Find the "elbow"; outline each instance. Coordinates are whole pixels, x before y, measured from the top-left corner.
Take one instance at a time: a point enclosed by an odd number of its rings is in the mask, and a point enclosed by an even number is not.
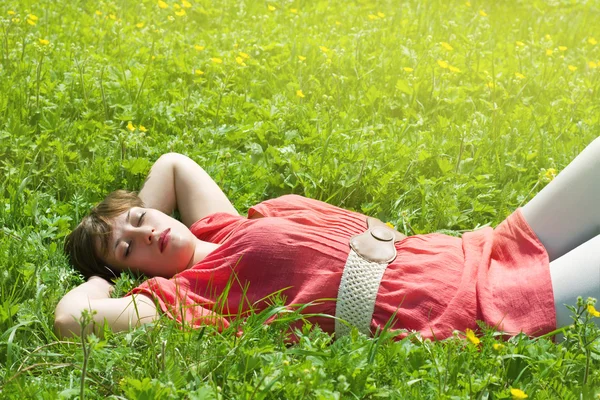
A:
[[[74,322],[75,322],[73,317],[68,317],[57,315],[54,321],[54,331],[56,335],[59,339],[63,339],[68,338],[75,336],[74,331],[76,331],[74,328]]]

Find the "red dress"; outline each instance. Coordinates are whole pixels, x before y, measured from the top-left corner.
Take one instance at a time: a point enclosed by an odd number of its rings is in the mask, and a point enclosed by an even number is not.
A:
[[[149,279],[131,292],[145,294],[157,300],[160,307],[168,316],[190,326],[198,327],[209,323],[227,327],[231,318],[243,317],[252,309],[260,311],[273,302],[268,297],[276,292],[285,297],[287,305],[314,303],[302,312],[335,315],[335,300],[349,249],[349,238],[366,230],[366,216],[322,202],[296,195],[287,195],[265,201],[249,209],[247,218],[219,212],[206,216],[189,227],[198,239],[222,245],[200,262],[170,279],[157,277]],[[411,236],[396,244],[398,257],[388,265],[379,288],[371,325],[372,330],[385,325],[396,312],[392,328],[419,332],[424,338],[443,339],[452,335],[453,330],[477,329],[476,320],[480,320],[512,335],[522,332],[536,336],[551,332],[556,326],[554,303],[547,252],[518,209],[495,229],[489,227],[466,233],[460,238],[435,233]],[[310,322],[318,324],[325,332],[334,332],[334,319],[322,317],[309,317]],[[406,337],[407,333],[400,331],[398,338]]]

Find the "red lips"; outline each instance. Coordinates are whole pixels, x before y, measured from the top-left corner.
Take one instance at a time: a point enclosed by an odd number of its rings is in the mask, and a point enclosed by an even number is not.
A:
[[[169,239],[170,239],[170,235],[169,235],[171,228],[169,228],[164,231],[161,234],[159,238],[159,247],[161,254],[168,243]]]

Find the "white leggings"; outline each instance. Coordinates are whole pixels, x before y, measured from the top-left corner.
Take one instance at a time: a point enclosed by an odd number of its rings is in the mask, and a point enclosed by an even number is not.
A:
[[[584,298],[593,297],[600,300],[600,137],[591,143],[562,171],[528,203],[522,209],[523,215],[546,249],[549,255],[551,276],[557,320],[557,328],[572,324],[571,313],[564,304],[575,306],[578,295]],[[600,326],[600,318],[595,318],[596,325]]]

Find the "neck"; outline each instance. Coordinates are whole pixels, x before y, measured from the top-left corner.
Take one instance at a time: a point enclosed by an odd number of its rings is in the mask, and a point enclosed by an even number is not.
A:
[[[196,238],[196,244],[193,256],[190,261],[186,269],[190,268],[208,256],[213,251],[220,247],[220,244],[213,243],[200,240]]]

